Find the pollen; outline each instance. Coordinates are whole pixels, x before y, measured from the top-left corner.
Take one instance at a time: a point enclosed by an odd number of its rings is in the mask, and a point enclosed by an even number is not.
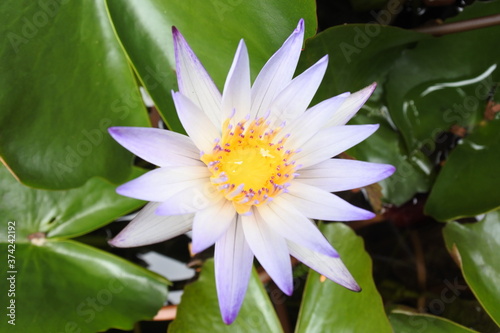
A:
[[[279,137],[282,127],[271,128],[264,118],[259,118],[252,121],[246,120],[241,121],[234,125],[230,124],[232,119],[228,118],[223,125],[222,138],[215,144],[211,153],[206,153],[201,156],[201,160],[206,164],[212,173],[211,182],[225,197],[232,202],[237,212],[241,214],[247,213],[252,206],[260,206],[270,201],[279,194],[286,192],[289,185],[295,174],[295,161],[292,160],[294,152],[285,148],[288,135]]]

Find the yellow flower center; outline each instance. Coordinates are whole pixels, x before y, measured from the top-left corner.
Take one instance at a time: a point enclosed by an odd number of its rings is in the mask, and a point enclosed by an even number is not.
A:
[[[212,173],[211,181],[218,190],[223,193],[227,200],[231,200],[238,213],[242,214],[247,213],[252,206],[258,206],[270,201],[274,197],[286,191],[290,181],[294,178],[295,162],[290,159],[294,152],[283,148],[287,137],[277,140],[276,136],[282,128],[271,128],[264,118],[260,118],[253,121],[243,120],[235,126],[231,125],[230,118],[224,122],[221,140],[216,143],[211,153],[206,153],[200,158],[209,168]]]

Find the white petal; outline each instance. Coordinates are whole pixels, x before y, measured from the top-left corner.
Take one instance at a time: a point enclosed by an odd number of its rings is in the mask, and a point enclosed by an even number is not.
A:
[[[279,288],[287,295],[291,295],[293,291],[293,279],[290,258],[287,245],[285,239],[268,226],[261,218],[256,209],[252,209],[253,213],[247,216],[242,216],[241,219],[245,237],[252,251],[261,264]]]
[[[302,183],[298,180],[294,180],[291,186],[288,187],[289,193],[285,193],[281,195],[288,203],[294,207],[304,215],[310,218],[322,220],[335,221],[343,221],[364,220],[372,218],[376,215],[369,211],[359,208],[332,194],[319,188]]]
[[[133,247],[147,245],[164,241],[185,233],[191,229],[193,220],[193,214],[170,216],[159,216],[154,213],[158,206],[158,203],[148,203],[126,227],[115,237],[109,243],[116,247]]]
[[[303,150],[295,155],[296,163],[304,168],[321,162],[339,154],[364,140],[379,128],[379,124],[373,125],[350,125],[329,127],[320,131],[306,143],[301,148]],[[296,148],[300,147],[292,147]]]
[[[395,169],[392,165],[366,162],[353,160],[341,159],[330,159],[313,166],[300,170],[300,175],[295,179],[301,182],[309,185],[318,187],[329,192],[343,191],[362,187],[379,181],[388,177],[394,173]]]
[[[209,170],[204,166],[185,166],[183,167],[165,167],[152,170],[141,176],[118,187],[116,191],[118,194],[142,200],[159,202],[167,200],[168,198],[186,188],[199,184],[204,184],[211,174]]]
[[[208,119],[207,117],[192,101],[182,94],[173,92],[173,97],[179,118],[184,128],[197,147],[203,152],[211,152],[215,145],[215,140],[220,138],[220,129],[216,128]]]
[[[345,100],[349,95],[349,93],[345,93],[326,100],[311,108],[294,120],[287,126],[284,129],[285,133],[289,133],[290,135],[287,141],[287,146],[297,149],[301,148],[305,143],[315,136],[318,131],[323,128],[336,110]]]
[[[337,252],[334,250],[313,222],[306,217],[291,205],[286,202],[281,195],[268,204],[259,206],[258,211],[263,220],[274,230],[286,239],[296,242],[311,249],[325,254],[331,256],[338,256]]]
[[[220,200],[223,196],[215,188],[207,178],[203,183],[197,182],[172,196],[168,199],[160,204],[156,212],[159,215],[175,215],[193,213],[207,208]]]
[[[213,202],[211,206],[203,210],[197,212],[194,218],[193,225],[193,235],[192,250],[194,253],[198,253],[213,245],[227,230],[227,229],[236,217],[236,212],[231,202],[223,198],[217,202]]]
[[[313,251],[291,241],[287,241],[291,255],[322,275],[348,289],[355,291],[361,291],[361,289],[342,261],[339,257],[330,257]]]
[[[251,89],[249,61],[247,49],[243,40],[241,40],[237,50],[224,87],[222,102],[224,119],[225,118],[229,117],[235,109],[234,118],[237,122],[245,118],[250,112]]]
[[[334,126],[345,125],[359,110],[365,103],[371,95],[375,89],[377,84],[374,83],[369,86],[350,95],[349,97],[342,105],[333,115],[333,116],[330,120],[325,126]]]
[[[271,122],[275,121],[275,124],[279,126],[283,122],[289,122],[301,115],[306,110],[315,94],[324,76],[328,63],[328,56],[323,56],[319,61],[304,72],[292,80],[288,86],[281,92],[278,95],[271,104]]]
[[[184,135],[170,131],[154,128],[128,127],[111,127],[108,130],[112,137],[119,143],[134,154],[149,162],[159,166],[201,165],[204,165],[199,159],[199,151],[190,138]]]
[[[270,107],[271,102],[273,101],[277,94],[281,92],[290,82],[295,71],[298,61],[303,42],[304,32],[304,22],[302,18],[298,24],[297,28],[293,32],[278,51],[269,59],[257,77],[252,88],[252,103],[251,116],[260,117],[266,114]]]
[[[215,258],[215,272],[216,284],[220,308],[224,323],[231,324],[236,317],[240,309],[247,289],[253,262],[253,255],[245,239],[240,219],[232,223],[225,234],[216,242],[214,260]]]
[[[221,94],[212,80],[180,32],[174,26],[172,30],[174,41],[176,64],[176,70],[178,81],[179,91],[196,104],[206,115],[213,125],[218,126],[222,125],[221,102]]]

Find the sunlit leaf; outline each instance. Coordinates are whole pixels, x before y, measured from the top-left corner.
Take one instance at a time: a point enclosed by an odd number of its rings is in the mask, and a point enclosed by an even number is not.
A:
[[[315,2],[310,0],[248,1],[239,0],[181,1],[165,1],[159,0],[131,1],[106,0],[115,29],[143,84],[149,92],[170,128],[176,131],[182,131],[171,97],[171,89],[177,89],[171,27],[175,26],[180,30],[221,91],[240,38],[245,40],[250,55],[251,71],[254,77],[272,54],[276,51],[295,28],[300,18],[305,18],[306,37],[312,36],[316,28]]]
[[[148,126],[145,109],[130,68],[112,30],[103,1],[82,2],[78,1],[21,1],[0,3],[0,15],[3,19],[0,30],[4,43],[0,50],[0,60],[2,67],[0,78],[0,157],[22,183],[36,187],[54,189],[63,189],[81,186],[92,176],[100,176],[120,183],[130,174],[132,156],[111,139],[107,132],[108,127],[118,125]]]
[[[343,261],[363,290],[358,293],[351,291],[329,280],[323,278],[316,272],[310,271],[305,287],[296,330],[297,333],[308,332],[392,332],[391,327],[385,313],[383,304],[372,277],[372,261],[364,249],[363,240],[355,234],[353,230],[344,224],[336,223],[328,223],[320,227],[327,238],[338,251]]]
[[[447,248],[459,263],[467,283],[474,293],[481,304],[495,322],[500,326],[500,309],[497,302],[500,298],[500,263],[497,256],[500,252],[500,211],[496,211],[486,215],[482,221],[470,224],[460,224],[456,222],[451,222],[447,224],[443,232]]]
[[[216,332],[282,332],[281,326],[270,301],[257,275],[255,269],[251,276],[246,296],[239,314],[236,320],[229,326],[223,323],[219,308],[216,291],[214,273],[214,264],[211,258],[203,266],[199,279],[194,283],[186,287],[179,306],[176,319],[169,326],[168,333],[187,332],[205,332],[209,331]]]

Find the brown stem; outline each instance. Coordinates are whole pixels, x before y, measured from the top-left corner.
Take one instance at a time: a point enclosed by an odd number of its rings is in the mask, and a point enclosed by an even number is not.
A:
[[[498,25],[500,25],[500,14],[496,14],[494,15],[486,16],[463,21],[444,24],[429,26],[424,26],[412,29],[415,31],[434,35],[435,36],[440,36],[448,34],[460,32],[473,30]]]

